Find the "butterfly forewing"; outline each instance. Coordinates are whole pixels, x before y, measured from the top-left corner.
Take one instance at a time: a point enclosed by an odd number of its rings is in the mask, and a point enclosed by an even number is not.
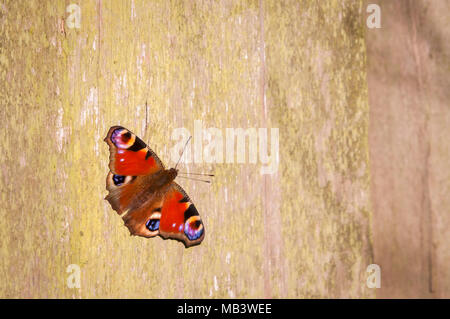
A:
[[[183,242],[187,247],[200,244],[204,237],[205,233],[203,223],[195,206],[182,188],[173,181],[172,186],[165,196],[163,204],[160,225],[160,235],[164,238],[170,238],[177,239]]]
[[[129,176],[146,175],[154,173],[165,168],[164,166],[157,156],[142,140],[129,130],[120,126],[113,126],[110,129],[105,139],[110,148],[110,161],[109,165],[110,171],[117,175],[124,176]]]

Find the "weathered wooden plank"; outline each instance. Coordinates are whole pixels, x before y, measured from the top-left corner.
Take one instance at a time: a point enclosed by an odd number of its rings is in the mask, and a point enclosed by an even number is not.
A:
[[[0,98],[3,126],[0,132],[0,169],[2,203],[0,225],[1,234],[0,297],[154,297],[295,297],[371,297],[375,293],[366,287],[366,266],[371,263],[368,144],[368,108],[365,66],[364,26],[360,18],[364,11],[361,1],[260,1],[183,2],[175,1],[81,1],[81,29],[70,29],[65,25],[67,1],[8,1],[2,4]],[[174,129],[184,127],[193,134],[196,120],[201,120],[204,128],[217,128],[225,136],[225,128],[279,128],[279,166],[274,175],[261,175],[261,163],[211,163],[181,164],[191,171],[216,172],[213,186],[179,180],[196,204],[206,225],[207,237],[201,246],[185,250],[178,242],[130,237],[120,219],[104,200],[108,150],[102,140],[111,125],[122,124],[146,140],[168,166],[175,165],[170,153],[176,141],[171,138]],[[69,289],[66,269],[71,263],[81,266],[81,289]]]
[[[370,96],[370,157],[372,182],[371,193],[374,212],[373,225],[374,262],[381,266],[382,280],[381,288],[377,292],[377,297],[392,298],[419,298],[448,297],[450,292],[449,217],[449,198],[448,193],[450,182],[448,165],[450,156],[448,137],[450,132],[449,93],[449,58],[450,48],[447,40],[449,36],[449,1],[379,1],[382,12],[382,28],[368,31],[368,80]]]

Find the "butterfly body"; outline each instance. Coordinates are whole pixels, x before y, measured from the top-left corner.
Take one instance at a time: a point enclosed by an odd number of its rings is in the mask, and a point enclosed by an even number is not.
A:
[[[175,239],[183,242],[186,247],[200,244],[205,235],[203,223],[194,205],[183,189],[174,181],[178,172],[175,168],[166,169],[158,157],[145,143],[129,130],[120,126],[112,126],[105,139],[110,149],[110,156],[109,171],[106,181],[106,187],[109,193],[105,198],[116,212],[121,215],[131,235],[135,235],[150,238],[158,235],[165,239]]]

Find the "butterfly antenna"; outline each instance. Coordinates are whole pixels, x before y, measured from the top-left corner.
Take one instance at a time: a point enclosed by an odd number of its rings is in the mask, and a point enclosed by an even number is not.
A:
[[[208,183],[211,183],[211,181],[199,179],[187,177],[188,176],[179,176],[178,174],[178,177],[187,179],[197,181]]]
[[[179,172],[178,174],[192,175],[196,175],[207,176],[213,177],[216,175],[212,174],[199,173],[183,172]]]
[[[183,155],[188,143],[192,137],[191,135],[186,142],[184,146],[183,150],[178,161],[175,166],[175,170],[177,167],[177,166],[179,163]]]

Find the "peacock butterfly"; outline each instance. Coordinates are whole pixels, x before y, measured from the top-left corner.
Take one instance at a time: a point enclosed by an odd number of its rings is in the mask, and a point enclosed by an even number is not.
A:
[[[192,246],[200,244],[204,238],[205,232],[203,223],[196,208],[186,193],[174,180],[179,172],[176,168],[165,169],[164,165],[155,153],[138,137],[126,128],[119,126],[112,126],[104,140],[109,146],[110,153],[109,172],[106,179],[106,189],[110,192],[105,198],[116,212],[122,217],[131,234],[149,238],[159,235],[164,239],[173,239],[183,242],[186,248]]]

